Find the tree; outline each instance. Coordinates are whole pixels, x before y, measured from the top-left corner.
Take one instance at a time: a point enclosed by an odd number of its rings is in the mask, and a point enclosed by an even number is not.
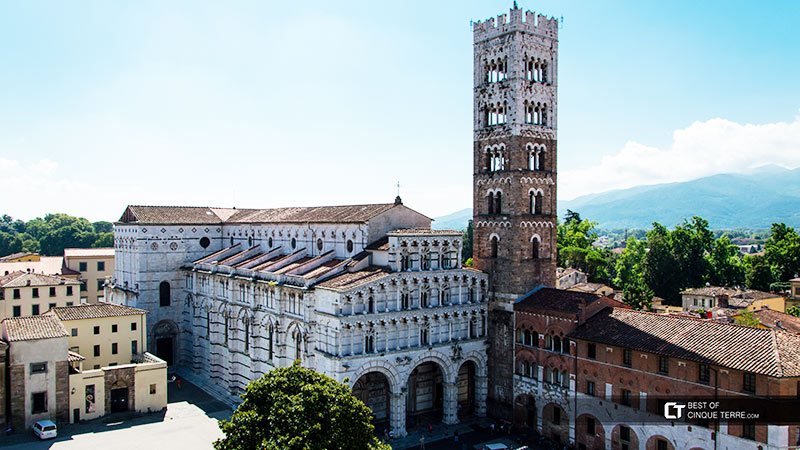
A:
[[[755,317],[752,311],[742,311],[739,316],[735,319],[735,323],[748,326],[754,327],[758,327],[761,323],[759,319]]]
[[[622,288],[624,301],[636,309],[646,309],[650,306],[653,296],[653,292],[649,287],[645,281],[644,274],[644,266],[647,253],[645,242],[640,241],[631,236],[627,241],[625,251],[618,257],[615,268],[616,276],[614,279],[614,284]]]
[[[774,280],[770,266],[765,256],[759,255],[749,255],[744,258],[745,276],[745,284],[748,289],[753,289],[765,291],[768,291],[770,285]]]
[[[608,282],[607,262],[609,251],[604,249],[597,248],[592,245],[597,240],[597,235],[594,230],[598,223],[587,220],[579,220],[580,216],[576,213],[568,214],[568,220],[558,224],[557,235],[558,265],[562,267],[571,267],[585,272],[590,280],[595,281]]]
[[[793,305],[786,309],[786,313],[795,317],[800,317],[800,309],[797,305]]]
[[[723,236],[714,242],[712,251],[706,255],[707,262],[710,269],[709,273],[708,280],[712,285],[721,286],[741,286],[745,281],[746,275],[745,268],[739,255],[739,248],[731,243],[730,239],[726,236]]]
[[[794,229],[785,225],[784,223],[772,224],[770,236],[765,243],[765,256],[769,264],[772,272],[777,281],[784,282],[788,281],[800,272],[800,237]]]
[[[371,410],[354,396],[348,387],[326,376],[300,366],[296,361],[291,367],[275,369],[249,384],[242,396],[243,402],[228,420],[218,422],[225,437],[216,441],[213,446],[217,450],[376,450],[390,450],[389,446],[378,441],[373,432],[374,428],[371,423]]]
[[[654,228],[648,234],[647,244],[649,248],[644,259],[644,279],[647,286],[653,291],[654,295],[661,297],[674,305],[680,300],[680,291],[683,286],[683,276],[680,271],[680,262],[674,255],[670,246],[669,231],[659,223],[654,223]]]
[[[462,237],[462,263],[465,263],[469,260],[473,258],[473,220],[469,219],[466,231]]]

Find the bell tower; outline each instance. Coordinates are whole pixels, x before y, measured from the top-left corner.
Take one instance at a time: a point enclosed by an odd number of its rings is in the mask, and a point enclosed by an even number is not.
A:
[[[513,411],[513,304],[516,299],[538,286],[555,287],[556,257],[557,54],[558,21],[529,11],[525,12],[515,6],[509,13],[474,24],[474,172],[473,185],[474,267],[489,273],[490,308],[488,329],[489,345],[489,410],[499,417],[510,418]]]

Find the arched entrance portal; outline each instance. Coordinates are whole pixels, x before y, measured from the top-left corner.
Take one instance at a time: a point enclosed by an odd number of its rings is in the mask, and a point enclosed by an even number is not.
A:
[[[536,430],[538,426],[537,421],[537,410],[535,400],[532,396],[525,394],[521,394],[516,399],[514,405],[514,421],[515,425]]]
[[[110,388],[109,401],[109,409],[111,413],[128,411],[128,386],[123,381],[119,380],[114,383]]]
[[[369,372],[360,377],[353,386],[353,395],[369,407],[372,411],[374,419],[373,424],[378,432],[379,431],[390,428],[390,390],[388,380],[384,374],[377,372]]]
[[[164,320],[157,323],[153,329],[153,335],[155,343],[155,355],[166,362],[168,366],[173,365],[175,361],[178,329],[174,322],[168,320]]]
[[[457,388],[458,390],[457,398],[458,404],[458,414],[459,418],[475,413],[475,379],[476,367],[473,361],[467,361],[461,365],[458,374]]]
[[[433,362],[425,362],[416,367],[409,376],[408,383],[407,416],[407,425],[409,429],[425,424],[442,421],[443,415],[444,391],[443,380],[443,372],[440,366]]]

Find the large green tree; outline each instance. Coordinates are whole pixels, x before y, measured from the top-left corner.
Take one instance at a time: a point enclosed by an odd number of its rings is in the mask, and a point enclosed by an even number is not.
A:
[[[771,228],[771,233],[764,246],[766,259],[770,265],[771,270],[777,281],[785,282],[791,279],[800,273],[800,235],[791,227],[786,226],[783,222],[778,224],[773,224]]]
[[[748,289],[753,289],[765,291],[768,291],[770,285],[773,281],[773,275],[769,264],[766,258],[762,255],[749,255],[744,258],[745,276],[745,284]]]
[[[374,435],[370,409],[355,397],[347,386],[315,371],[303,368],[296,362],[291,367],[275,369],[248,385],[242,397],[244,401],[236,410],[229,420],[219,422],[225,437],[213,443],[216,450],[390,450],[389,446],[380,442]]]
[[[625,251],[617,258],[615,268],[616,276],[614,279],[614,284],[622,288],[624,301],[636,309],[646,309],[650,306],[653,296],[653,292],[645,282],[644,269],[647,252],[645,241],[640,241],[631,236],[626,243]]]
[[[473,258],[473,221],[474,220],[470,219],[466,230],[462,238],[462,263],[466,263],[468,260]]]
[[[597,236],[595,229],[598,223],[587,220],[581,220],[578,214],[571,211],[564,223],[559,223],[557,229],[557,243],[558,265],[562,267],[569,267],[581,270],[593,281],[608,282],[607,262],[609,254],[608,250],[599,248],[592,245],[596,240]]]
[[[113,247],[113,225],[108,222],[96,222],[92,224],[86,219],[63,214],[48,214],[43,218],[36,218],[26,222],[19,220],[14,220],[10,215],[3,215],[0,219],[0,256],[22,251],[43,253],[43,255],[56,256],[62,255],[65,248]]]
[[[731,243],[730,239],[726,236],[722,236],[714,242],[712,251],[706,255],[709,268],[708,282],[716,286],[740,286],[745,283],[746,273],[745,267],[741,258],[739,248]]]

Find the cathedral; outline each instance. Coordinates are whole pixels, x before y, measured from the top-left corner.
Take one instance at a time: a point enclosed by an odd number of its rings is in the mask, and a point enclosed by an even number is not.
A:
[[[115,274],[106,288],[106,300],[148,310],[148,349],[216,395],[235,402],[248,383],[275,368],[296,362],[351,385],[354,393],[373,410],[377,429],[390,429],[394,436],[404,436],[412,424],[440,421],[451,425],[467,414],[511,418],[513,406],[514,346],[513,302],[536,287],[555,285],[557,21],[515,8],[507,15],[474,24],[474,267],[462,266],[462,231],[431,230],[431,219],[404,205],[399,197],[387,204],[260,209],[154,206],[128,206],[114,227]]]

